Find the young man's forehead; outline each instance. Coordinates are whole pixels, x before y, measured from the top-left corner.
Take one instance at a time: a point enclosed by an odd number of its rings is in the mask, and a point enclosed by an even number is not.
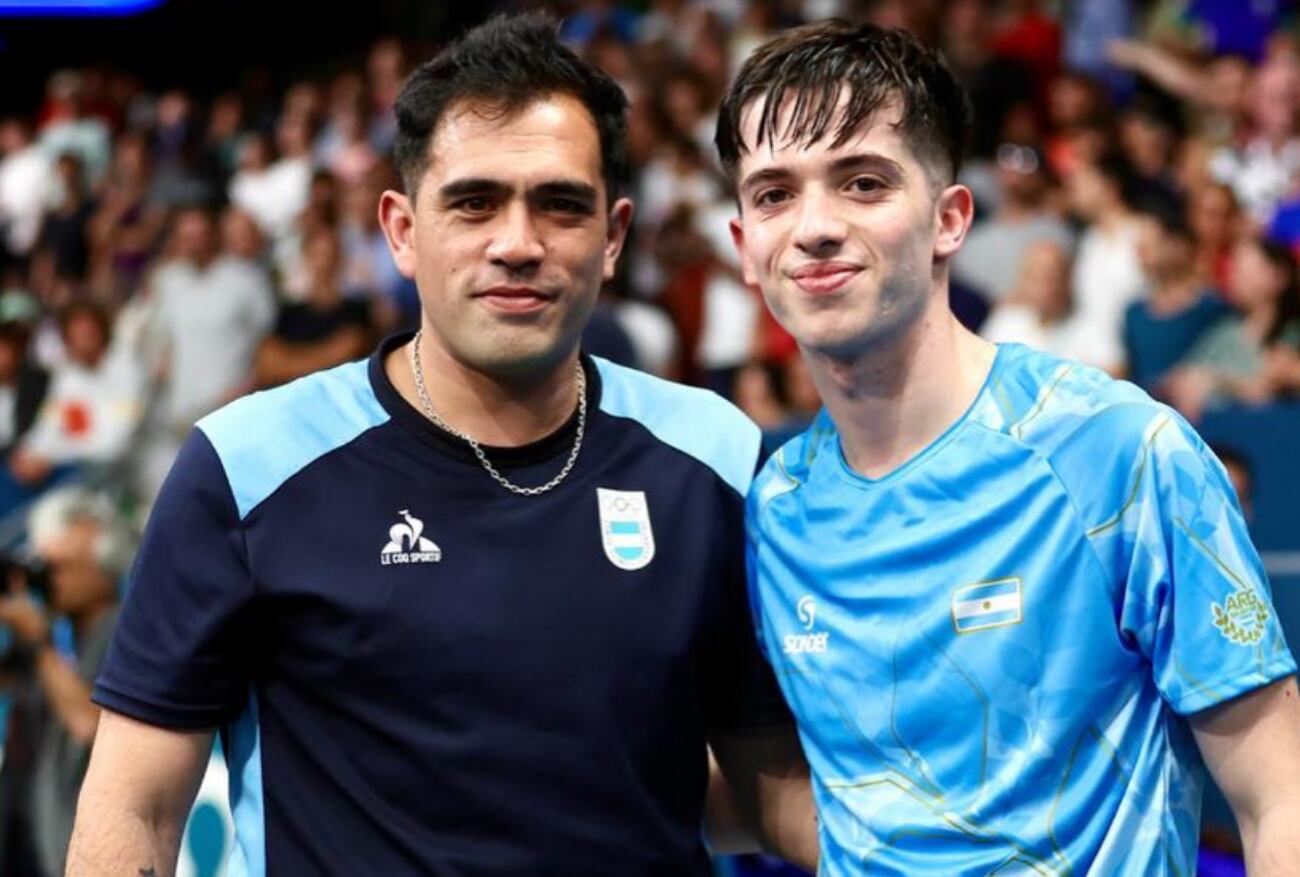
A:
[[[798,92],[788,91],[781,96],[779,104],[771,111],[775,117],[763,125],[770,94],[761,95],[748,103],[741,111],[739,130],[741,163],[744,159],[815,148],[850,151],[869,139],[880,144],[891,143],[902,149],[909,149],[897,130],[903,114],[902,103],[896,100],[884,103],[860,119],[850,131],[844,131],[849,99],[848,88],[841,88],[835,109],[821,126],[809,124],[797,118],[799,98]]]

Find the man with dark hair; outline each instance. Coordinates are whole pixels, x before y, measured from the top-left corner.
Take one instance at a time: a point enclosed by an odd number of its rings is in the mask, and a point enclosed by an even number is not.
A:
[[[1292,873],[1300,852],[1300,706],[1294,671],[1260,566],[1221,466],[1177,413],[1102,372],[1015,345],[993,346],[960,327],[948,309],[949,269],[972,220],[972,196],[954,181],[965,127],[958,87],[935,54],[900,32],[826,22],[790,32],[758,50],[740,71],[720,118],[717,142],[737,185],[740,215],[731,225],[747,281],[760,286],[773,312],[799,344],[826,408],[807,431],[775,452],[749,493],[752,590],[760,637],[800,725],[821,819],[821,875],[1192,874],[1205,760],[1232,804],[1243,833],[1252,876]]]
[[[1089,338],[1091,350],[1087,363],[1118,374],[1123,364],[1122,330],[1124,314],[1128,305],[1139,298],[1143,290],[1144,280],[1137,253],[1139,226],[1132,204],[1132,174],[1127,164],[1116,156],[1105,156],[1096,162],[1080,164],[1065,177],[1065,189],[1072,211],[1086,223],[1076,252],[1072,280],[1077,319]]]
[[[1148,282],[1145,296],[1130,304],[1125,311],[1123,330],[1125,377],[1153,393],[1168,373],[1192,350],[1200,338],[1229,311],[1221,293],[1204,285],[1198,271],[1195,236],[1181,211],[1157,206],[1139,214],[1138,258]]]
[[[705,875],[710,871],[700,832],[711,744],[737,802],[771,847],[812,866],[816,857],[813,811],[792,722],[753,640],[744,578],[743,499],[757,462],[759,431],[724,400],[579,354],[579,338],[603,281],[612,275],[633,209],[620,194],[624,100],[615,83],[559,45],[548,20],[495,18],[413,73],[397,102],[398,151],[407,192],[384,191],[378,211],[397,269],[417,282],[423,310],[419,332],[385,340],[374,355],[235,402],[198,422],[155,506],[115,641],[94,693],[104,709],[70,856],[73,875],[171,873],[185,812],[218,727],[230,767],[236,836],[234,875]]]

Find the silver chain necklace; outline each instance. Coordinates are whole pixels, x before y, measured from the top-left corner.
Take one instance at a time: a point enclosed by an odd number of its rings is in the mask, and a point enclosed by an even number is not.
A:
[[[582,445],[585,429],[587,406],[585,372],[579,360],[576,371],[578,422],[573,446],[563,467],[555,477],[543,484],[531,487],[522,487],[511,482],[494,467],[477,441],[463,432],[451,426],[436,413],[430,402],[425,385],[419,349],[422,333],[420,329],[413,338],[411,357],[416,392],[425,416],[440,428],[466,442],[470,447],[481,465],[494,480],[511,492],[519,495],[534,496],[548,492],[560,484],[572,470]]]

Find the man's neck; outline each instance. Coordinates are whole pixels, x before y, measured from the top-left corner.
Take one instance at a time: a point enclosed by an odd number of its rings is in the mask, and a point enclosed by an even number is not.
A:
[[[484,445],[502,447],[517,447],[539,440],[559,429],[572,415],[577,406],[577,351],[566,357],[558,365],[526,379],[506,380],[473,369],[458,361],[430,338],[427,328],[420,336],[420,355],[427,395],[434,412],[449,425]],[[385,363],[386,373],[402,397],[418,411],[425,413],[416,388],[411,356],[411,346],[409,342],[390,352]]]
[[[963,328],[950,314],[946,297],[937,295],[925,314],[910,331],[851,362],[836,361],[813,352],[809,357],[811,375],[840,434],[844,455],[852,469],[869,478],[880,478],[897,469],[935,440],[966,412],[982,387],[996,356],[996,347]]]

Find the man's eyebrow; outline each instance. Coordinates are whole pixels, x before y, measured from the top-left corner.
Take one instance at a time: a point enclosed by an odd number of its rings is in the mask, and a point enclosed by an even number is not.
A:
[[[902,165],[896,161],[882,154],[874,152],[867,152],[847,156],[837,159],[831,164],[831,172],[837,174],[859,169],[869,168],[880,168],[900,178],[905,176],[906,172]]]
[[[530,190],[533,195],[544,197],[561,197],[570,198],[586,204],[594,204],[598,197],[598,193],[595,187],[584,182],[569,180],[552,180],[537,185]]]
[[[906,175],[904,167],[895,160],[877,152],[864,152],[841,157],[833,161],[829,168],[830,172],[837,175],[859,169],[874,168],[882,170],[900,179]],[[761,185],[783,181],[789,178],[791,171],[784,166],[776,166],[758,170],[745,177],[739,188],[742,193],[747,193]]]
[[[468,196],[493,194],[498,195],[507,194],[512,191],[512,187],[499,181],[488,178],[464,178],[448,182],[439,188],[438,193],[441,200],[449,201]]]
[[[790,171],[783,167],[777,166],[762,169],[754,172],[745,177],[739,188],[741,192],[749,192],[761,185],[787,179],[790,175]]]

